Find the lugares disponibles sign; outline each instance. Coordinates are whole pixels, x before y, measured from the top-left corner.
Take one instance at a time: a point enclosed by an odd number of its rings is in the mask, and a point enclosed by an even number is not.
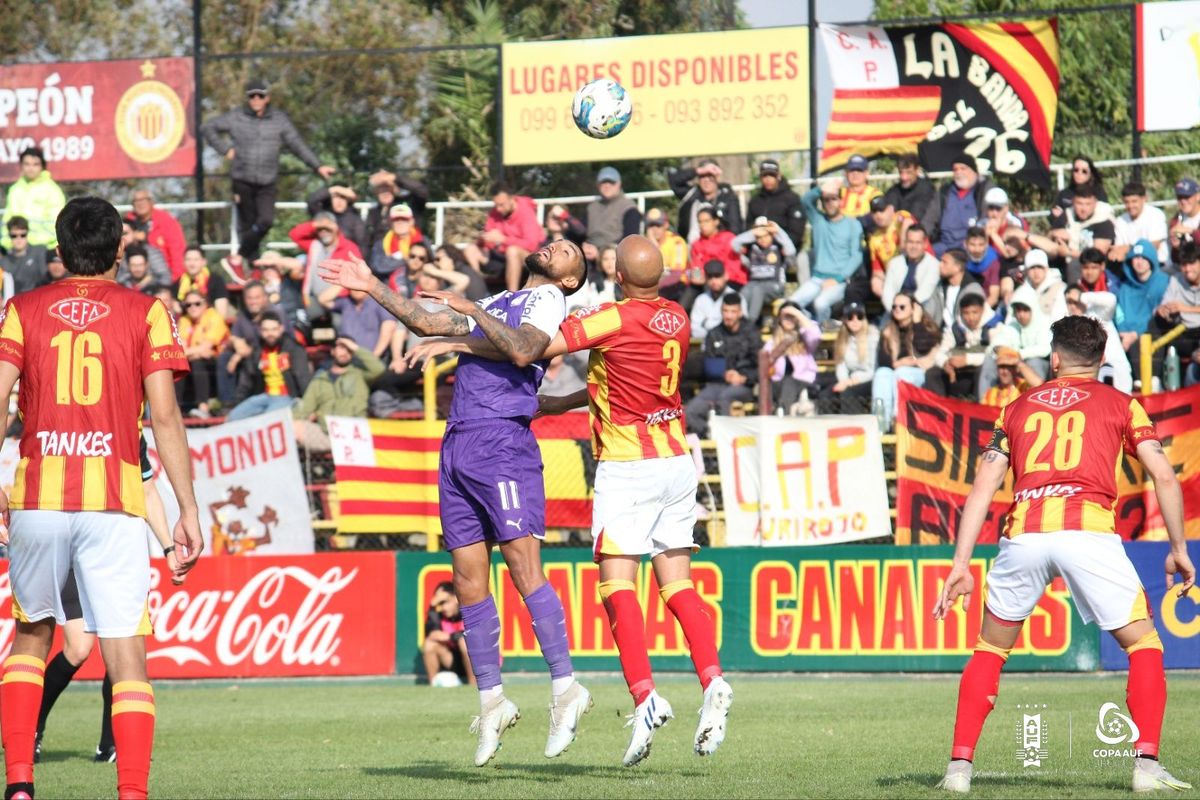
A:
[[[980,546],[972,563],[978,589],[970,610],[956,609],[945,623],[934,622],[930,612],[951,564],[951,547],[840,546],[836,547],[732,548],[702,550],[692,567],[696,587],[716,621],[723,666],[732,670],[959,671],[973,648],[981,625],[986,571],[997,550]],[[598,593],[599,573],[587,550],[543,550],[546,575],[565,605],[569,641],[577,668],[585,670],[614,670],[617,652]],[[1040,601],[1009,663],[1016,670],[1092,670],[1100,664],[1096,629],[1085,628],[1070,603],[1065,586],[1057,581]],[[397,553],[397,672],[413,672],[422,639],[429,598],[437,584],[452,577],[447,554]],[[506,670],[544,669],[529,618],[501,560],[496,557],[492,578],[502,625],[501,645]],[[646,616],[647,638],[656,669],[690,670],[686,643],[646,564],[639,575],[638,592]]]

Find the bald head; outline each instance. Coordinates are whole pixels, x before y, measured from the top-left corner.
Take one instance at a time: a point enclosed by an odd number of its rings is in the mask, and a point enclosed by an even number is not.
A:
[[[662,276],[664,267],[661,251],[657,245],[645,237],[636,234],[625,237],[619,244],[617,250],[617,273],[622,276],[623,287],[656,291]]]

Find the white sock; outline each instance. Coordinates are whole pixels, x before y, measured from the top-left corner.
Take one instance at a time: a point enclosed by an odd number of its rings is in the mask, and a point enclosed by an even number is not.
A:
[[[491,688],[479,690],[481,706],[481,709],[486,709],[487,705],[503,694],[503,686],[500,684]]]
[[[575,681],[573,674],[566,676],[552,679],[552,695],[556,698],[565,693]]]

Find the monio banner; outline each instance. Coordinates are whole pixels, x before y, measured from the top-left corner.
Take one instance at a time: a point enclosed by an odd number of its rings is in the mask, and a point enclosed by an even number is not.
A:
[[[958,671],[972,652],[981,626],[988,568],[998,549],[980,546],[971,565],[978,589],[969,611],[954,610],[943,624],[933,619],[930,612],[951,566],[951,547],[847,546],[808,548],[723,548],[702,551],[693,561],[692,573],[696,588],[716,622],[722,665],[732,670]],[[545,574],[563,602],[574,663],[581,670],[616,670],[617,652],[598,591],[599,574],[588,550],[544,549]],[[1047,590],[1025,627],[1008,666],[1017,670],[1093,670],[1100,662],[1095,628],[1084,628],[1060,580]],[[397,673],[419,672],[425,621],[435,586],[451,578],[450,555],[397,552]],[[544,670],[529,615],[498,554],[493,561],[492,584],[501,621],[501,648],[506,670]],[[662,599],[647,561],[639,574],[638,593],[646,618],[646,637],[656,669],[691,670],[684,636]]]
[[[1008,23],[946,24],[896,28],[821,25],[835,90],[820,166],[822,172],[844,165],[853,153],[870,156],[918,151],[927,170],[950,170],[952,159],[965,152],[975,157],[982,172],[1018,177],[1049,187],[1049,169],[1060,79],[1057,22],[1051,19]]]

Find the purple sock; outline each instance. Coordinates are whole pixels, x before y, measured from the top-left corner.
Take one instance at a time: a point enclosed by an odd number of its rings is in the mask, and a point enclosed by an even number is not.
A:
[[[468,652],[479,690],[491,689],[501,684],[499,635],[500,637],[500,622],[493,596],[489,595],[478,603],[461,607],[461,612],[464,623],[464,631]]]
[[[544,658],[548,665],[552,678],[568,677],[574,673],[570,655],[563,608],[560,599],[549,583],[545,583],[524,599],[532,619],[534,631]]]

